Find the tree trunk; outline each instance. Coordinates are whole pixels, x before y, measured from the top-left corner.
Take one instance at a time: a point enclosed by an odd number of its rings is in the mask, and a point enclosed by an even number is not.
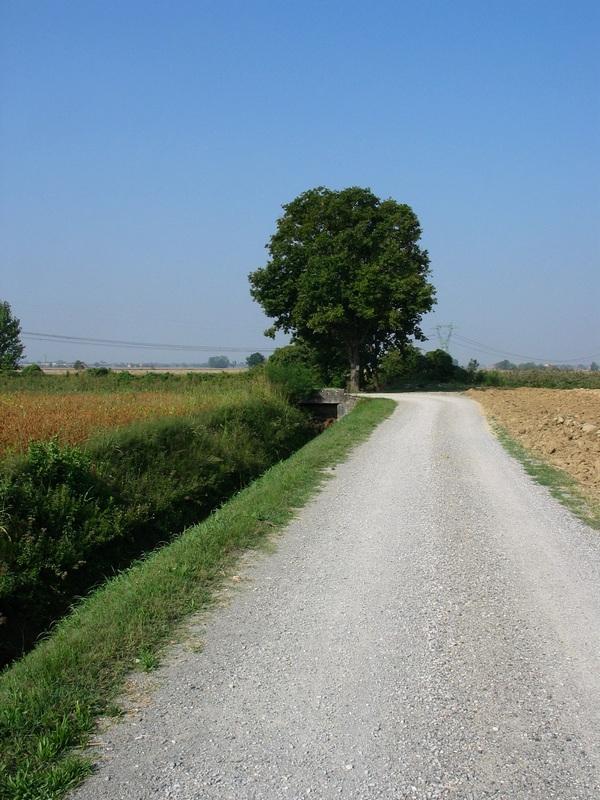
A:
[[[358,343],[351,343],[348,348],[349,352],[350,372],[348,390],[351,392],[356,392],[360,391],[361,374],[359,348]]]

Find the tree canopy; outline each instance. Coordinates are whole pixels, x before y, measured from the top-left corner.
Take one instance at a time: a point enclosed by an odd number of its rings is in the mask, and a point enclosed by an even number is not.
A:
[[[21,332],[20,321],[13,315],[10,305],[7,301],[0,301],[0,369],[16,369],[21,358],[24,352],[24,347],[21,341]]]
[[[256,352],[249,355],[246,359],[247,366],[250,368],[257,366],[264,363],[266,359],[264,355],[260,352]]]
[[[349,369],[351,390],[358,390],[364,368],[374,363],[390,348],[403,346],[410,338],[425,339],[419,326],[422,316],[435,304],[435,289],[429,281],[429,260],[427,252],[419,246],[421,231],[417,217],[410,207],[391,199],[381,200],[368,189],[353,187],[337,191],[319,187],[303,193],[287,205],[267,246],[270,257],[266,265],[250,274],[251,294],[274,321],[267,334],[282,330],[320,350],[329,348],[343,353]]]

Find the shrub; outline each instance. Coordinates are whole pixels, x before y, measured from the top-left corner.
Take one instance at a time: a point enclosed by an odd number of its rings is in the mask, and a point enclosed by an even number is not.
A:
[[[280,389],[286,398],[291,402],[296,402],[303,399],[315,389],[323,385],[323,377],[315,359],[316,355],[314,349],[303,342],[298,342],[277,349],[266,363],[265,370],[268,380]]]
[[[32,363],[34,364],[29,364],[23,367],[20,371],[20,376],[39,376],[43,375],[43,371],[38,364]]]
[[[109,367],[88,367],[85,373],[89,376],[97,377],[101,377],[108,376],[112,371]]]
[[[259,352],[255,352],[251,354],[246,358],[246,363],[249,368],[253,368],[262,364],[266,361],[265,356]]]
[[[317,371],[308,365],[299,363],[295,364],[287,364],[272,363],[268,361],[265,370],[269,381],[280,390],[287,400],[293,403],[300,401],[306,397],[321,384]]]
[[[481,383],[486,386],[515,388],[520,387],[545,388],[581,388],[596,389],[600,388],[600,376],[597,372],[589,371],[560,369],[548,367],[528,370],[520,369],[514,369],[509,371],[485,370],[479,373]]]
[[[410,388],[416,386],[420,388],[451,385],[455,387],[479,384],[484,380],[484,374],[479,368],[478,362],[472,359],[466,368],[460,367],[446,351],[438,349],[423,354],[414,345],[408,345],[401,350],[397,349],[388,351],[380,360],[373,384],[375,388]]]

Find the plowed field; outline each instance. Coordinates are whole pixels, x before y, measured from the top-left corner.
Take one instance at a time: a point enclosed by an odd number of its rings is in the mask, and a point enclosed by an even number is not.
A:
[[[520,388],[516,389],[502,389],[470,390],[467,394],[482,405],[486,413],[503,427],[527,449],[540,456],[546,461],[570,474],[589,494],[600,500],[600,390],[584,389],[563,390],[557,389]]]

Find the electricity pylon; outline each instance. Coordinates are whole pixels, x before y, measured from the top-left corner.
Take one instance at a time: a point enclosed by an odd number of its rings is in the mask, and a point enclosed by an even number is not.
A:
[[[440,345],[441,349],[448,353],[450,341],[454,330],[456,329],[456,325],[452,324],[448,324],[446,325],[436,325],[435,327]]]

